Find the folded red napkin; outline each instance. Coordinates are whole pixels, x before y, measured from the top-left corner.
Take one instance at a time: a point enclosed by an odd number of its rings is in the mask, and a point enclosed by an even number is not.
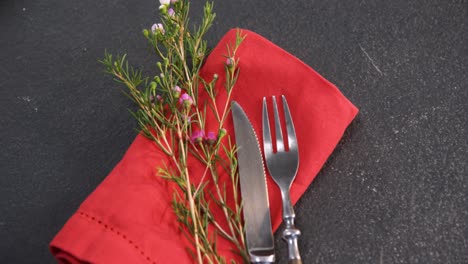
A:
[[[167,158],[153,143],[139,134],[121,161],[80,207],[51,242],[50,247],[52,253],[60,263],[194,263],[192,258],[185,248],[190,245],[178,227],[177,219],[171,208],[172,186],[165,180],[155,176],[156,167]],[[242,34],[247,36],[237,52],[241,72],[232,97],[244,108],[261,140],[262,97],[286,95],[295,126],[300,152],[300,165],[298,173],[290,191],[294,204],[308,187],[342,136],[345,129],[356,115],[358,111],[340,92],[336,87],[298,59],[262,37],[250,31],[242,30]],[[202,73],[209,81],[215,72],[219,75],[218,90],[223,92],[225,54],[227,45],[235,42],[236,30],[231,30],[223,38],[211,54],[203,67]],[[278,189],[269,176],[267,176],[272,221],[275,231],[281,223],[281,197]],[[228,243],[221,238],[218,242],[222,251],[239,262],[239,258],[229,252]],[[226,125],[228,132],[233,136],[232,121],[230,117]],[[196,175],[200,167],[192,167],[191,175]],[[221,93],[220,104],[227,97]],[[206,124],[210,128],[210,119]]]

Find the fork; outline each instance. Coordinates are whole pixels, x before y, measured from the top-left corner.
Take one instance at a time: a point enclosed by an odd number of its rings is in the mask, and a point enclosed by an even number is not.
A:
[[[299,160],[298,147],[297,140],[293,123],[285,96],[282,94],[282,98],[287,134],[288,143],[289,147],[287,152],[285,146],[283,139],[276,100],[275,96],[272,96],[274,117],[276,140],[276,153],[273,149],[266,98],[263,98],[263,144],[266,162],[268,170],[273,179],[280,188],[282,197],[283,216],[286,226],[281,237],[288,243],[288,264],[303,264],[299,252],[297,240],[301,233],[300,230],[295,227],[294,223],[295,215],[290,196],[290,188],[298,170]]]

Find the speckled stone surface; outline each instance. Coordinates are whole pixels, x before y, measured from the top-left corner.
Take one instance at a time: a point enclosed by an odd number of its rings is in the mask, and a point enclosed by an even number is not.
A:
[[[360,114],[348,129],[336,150],[296,207],[297,225],[302,231],[300,246],[305,263],[468,263],[468,158],[467,1],[346,1],[332,0],[262,1],[230,0],[214,2],[218,17],[208,37],[212,47],[229,28],[240,26],[261,34],[301,59],[338,86],[345,95],[360,108]],[[128,53],[132,62],[150,69],[153,63],[140,30],[154,23],[157,2],[128,0],[80,1],[24,1],[2,0],[0,4],[0,147],[0,263],[55,263],[46,246],[84,199],[103,179],[117,163],[135,136],[135,124],[127,110],[131,105],[97,62],[106,48],[114,52]],[[276,234],[278,263],[286,263],[286,247]],[[194,12],[201,10],[201,1],[193,1]]]

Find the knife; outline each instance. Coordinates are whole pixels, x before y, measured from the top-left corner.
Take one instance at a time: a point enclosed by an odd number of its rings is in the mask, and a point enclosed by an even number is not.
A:
[[[271,223],[268,195],[265,172],[261,153],[256,134],[246,114],[238,103],[234,101],[231,104],[236,142],[238,149],[237,153],[241,191],[243,207],[243,213],[245,224],[245,231],[246,243],[251,263],[275,263],[274,246],[274,242]]]

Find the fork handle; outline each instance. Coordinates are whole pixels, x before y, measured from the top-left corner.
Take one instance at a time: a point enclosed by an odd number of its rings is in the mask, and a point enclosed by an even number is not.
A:
[[[299,229],[295,228],[294,225],[287,225],[285,230],[283,232],[283,239],[287,242],[288,246],[288,256],[289,260],[288,263],[291,264],[302,264],[302,263],[298,247],[298,237],[301,233]]]
[[[283,232],[282,238],[287,242],[288,246],[288,254],[289,264],[302,264],[302,262],[299,251],[298,244],[298,238],[301,234],[300,230],[295,227],[294,223],[295,215],[291,201],[289,191],[288,192],[282,193],[283,197],[283,218],[285,222],[286,226],[285,230]]]

